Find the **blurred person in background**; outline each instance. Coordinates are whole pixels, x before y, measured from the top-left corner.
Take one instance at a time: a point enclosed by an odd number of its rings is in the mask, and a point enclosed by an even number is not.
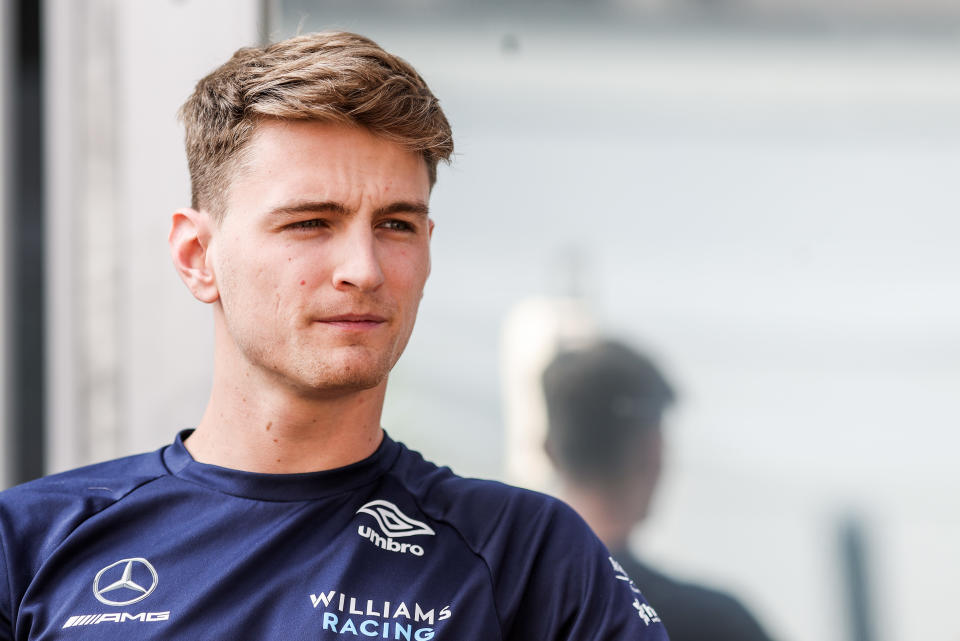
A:
[[[758,622],[740,602],[728,594],[691,583],[679,582],[645,565],[628,550],[628,538],[636,526],[647,518],[662,469],[663,455],[662,419],[665,411],[675,402],[675,391],[655,364],[646,356],[617,341],[598,341],[572,349],[562,349],[544,370],[542,379],[548,419],[546,449],[563,482],[562,497],[580,513],[610,550],[622,568],[664,617],[672,641],[770,641]]]
[[[211,306],[214,329],[214,373],[211,397],[200,423],[160,450],[57,474],[0,494],[0,641],[74,637],[147,640],[356,638],[541,641],[667,641],[655,610],[620,576],[606,549],[577,515],[557,499],[492,482],[459,478],[385,435],[380,423],[388,375],[407,344],[430,269],[431,220],[427,210],[438,164],[453,152],[452,133],[437,100],[413,67],[360,35],[330,32],[300,36],[261,48],[244,48],[202,80],[181,110],[193,193],[192,206],[175,211],[169,242],[174,265],[193,297]]]

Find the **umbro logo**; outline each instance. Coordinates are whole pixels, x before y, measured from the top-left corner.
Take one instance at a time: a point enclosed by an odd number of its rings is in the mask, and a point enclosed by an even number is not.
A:
[[[373,517],[377,522],[381,530],[386,536],[396,538],[418,535],[435,535],[435,531],[425,523],[411,518],[406,515],[393,503],[385,500],[375,500],[367,503],[358,509],[356,513],[364,513]]]
[[[435,531],[425,523],[407,516],[394,503],[384,500],[375,500],[367,503],[358,509],[356,513],[369,515],[374,518],[383,536],[371,527],[363,525],[358,526],[358,534],[380,548],[391,552],[408,553],[418,556],[423,556],[424,550],[420,545],[398,542],[393,539],[422,535],[435,536]]]

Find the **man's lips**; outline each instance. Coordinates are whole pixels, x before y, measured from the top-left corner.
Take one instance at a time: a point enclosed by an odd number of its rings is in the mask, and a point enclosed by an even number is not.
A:
[[[330,326],[334,326],[342,329],[363,330],[377,328],[388,321],[385,317],[374,314],[341,314],[318,319],[317,322]]]

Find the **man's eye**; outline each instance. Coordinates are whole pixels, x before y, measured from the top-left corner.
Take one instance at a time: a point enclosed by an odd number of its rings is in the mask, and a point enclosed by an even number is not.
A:
[[[322,219],[310,219],[301,221],[290,224],[288,227],[295,229],[312,229],[326,227],[327,225],[326,221]]]
[[[415,229],[411,223],[401,220],[388,220],[383,222],[380,226],[393,231],[414,231]]]

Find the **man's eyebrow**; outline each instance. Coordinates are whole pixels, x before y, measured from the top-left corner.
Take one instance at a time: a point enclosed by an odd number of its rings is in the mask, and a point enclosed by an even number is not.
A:
[[[270,215],[287,216],[292,216],[304,213],[330,213],[340,215],[346,215],[350,213],[348,209],[341,203],[333,201],[305,201],[287,205],[283,205],[270,210]]]
[[[424,202],[397,201],[379,208],[373,212],[374,217],[380,217],[392,214],[405,213],[415,214],[425,216],[429,216],[429,208]]]
[[[334,201],[305,201],[287,205],[283,205],[270,210],[270,215],[287,216],[292,216],[304,213],[327,213],[345,216],[352,213],[344,204]],[[387,216],[391,214],[408,213],[425,216],[429,216],[429,208],[425,203],[416,201],[397,201],[376,209],[373,213],[374,217]]]

